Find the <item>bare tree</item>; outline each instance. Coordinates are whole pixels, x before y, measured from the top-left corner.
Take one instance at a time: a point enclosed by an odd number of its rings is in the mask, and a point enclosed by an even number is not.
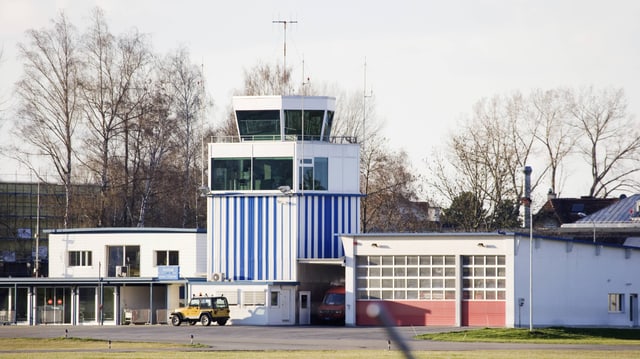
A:
[[[569,106],[569,111],[573,119],[574,126],[579,130],[579,140],[577,145],[580,153],[590,166],[592,181],[589,191],[589,196],[600,197],[606,197],[613,191],[633,187],[632,175],[640,171],[640,136],[637,123],[627,113],[627,102],[623,89],[609,89],[597,90],[589,87],[576,91],[567,91],[567,99]]]
[[[555,194],[559,194],[560,168],[565,158],[570,155],[578,138],[575,127],[571,126],[567,118],[567,108],[564,93],[567,90],[558,89],[544,91],[539,89],[533,91],[530,95],[530,102],[533,107],[534,112],[532,117],[536,123],[540,123],[540,129],[534,133],[536,139],[543,145],[543,150],[547,156],[550,180],[550,191]]]
[[[136,150],[136,158],[139,158],[140,169],[143,174],[142,178],[142,187],[140,191],[140,203],[138,213],[137,227],[144,227],[150,204],[157,191],[156,184],[162,180],[162,173],[171,171],[172,166],[169,162],[169,155],[177,149],[182,137],[176,134],[180,126],[176,117],[171,111],[173,98],[165,94],[161,87],[152,94],[152,105],[149,112],[137,118],[134,133],[131,137],[134,141],[133,146]]]
[[[268,63],[260,62],[249,70],[245,70],[244,75],[244,95],[250,96],[271,95],[282,95],[295,92],[296,88],[291,81],[290,69],[285,69],[277,65],[271,65]]]
[[[361,188],[365,196],[361,202],[361,232],[404,232],[412,229],[425,227],[420,224],[426,216],[426,209],[422,209],[422,215],[416,212],[411,204],[417,201],[415,187],[416,175],[411,169],[406,152],[401,151],[397,152],[391,151],[384,144],[385,139],[377,138],[381,143],[368,142],[369,146],[365,147],[361,161]]]
[[[487,215],[485,229],[491,229],[504,222],[504,207],[507,202],[512,205],[511,216],[517,218],[522,194],[521,170],[530,159],[534,147],[537,124],[521,94],[516,92],[507,96],[495,96],[490,99],[482,99],[475,104],[472,118],[460,126],[458,131],[452,136],[448,145],[447,157],[440,155],[435,157],[431,165],[432,177],[432,186],[451,203],[465,193],[470,193],[474,200],[482,203]]]
[[[113,148],[113,142],[127,130],[126,125],[130,115],[140,103],[139,99],[130,102],[132,93],[140,93],[135,87],[136,75],[143,70],[150,58],[149,51],[142,36],[136,32],[117,38],[110,33],[102,9],[96,8],[93,13],[93,23],[84,38],[85,63],[82,84],[82,94],[88,129],[86,139],[84,162],[96,176],[100,184],[100,212],[98,225],[102,226],[108,223],[106,213],[109,194],[112,191],[109,164],[113,156],[124,156],[127,151],[116,153]],[[126,178],[123,190],[127,192]]]
[[[195,197],[191,194],[196,193],[198,185],[198,158],[201,154],[200,141],[202,135],[201,116],[203,115],[206,102],[203,82],[204,78],[199,68],[191,63],[187,49],[181,48],[168,58],[165,65],[165,73],[169,75],[166,84],[169,95],[173,98],[172,109],[176,118],[176,131],[177,140],[181,145],[176,148],[179,152],[178,157],[181,161],[181,182],[177,188],[181,188],[182,226],[185,227],[195,217],[196,203],[194,203]]]
[[[79,103],[79,87],[78,76],[80,69],[79,52],[77,46],[77,34],[75,29],[68,21],[63,12],[52,22],[52,28],[27,31],[27,43],[19,43],[19,49],[24,62],[24,74],[16,88],[20,101],[19,116],[22,120],[17,127],[17,134],[24,142],[36,148],[38,155],[45,155],[52,163],[65,188],[64,227],[68,227],[71,193],[75,132],[80,118]]]

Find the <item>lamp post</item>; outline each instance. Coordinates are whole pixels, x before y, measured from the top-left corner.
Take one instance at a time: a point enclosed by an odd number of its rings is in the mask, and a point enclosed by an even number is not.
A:
[[[529,226],[529,330],[533,332],[533,297],[532,293],[533,289],[533,233],[532,210],[531,206],[532,202],[531,197],[531,178],[532,168],[529,166],[525,166],[523,173],[524,173],[524,196],[521,200],[525,207],[525,227]]]
[[[533,331],[533,304],[532,300],[533,296],[532,294],[533,288],[533,281],[532,283],[533,277],[532,275],[533,271],[533,225],[532,220],[531,199],[529,199],[529,236],[530,241],[529,246],[530,246],[529,255],[529,312],[529,331]]]
[[[532,294],[533,288],[533,231],[532,217],[531,202],[532,202],[530,197],[525,197],[521,199],[521,200],[525,207],[528,211],[529,243],[529,331],[533,331],[533,304],[532,300],[533,296]]]

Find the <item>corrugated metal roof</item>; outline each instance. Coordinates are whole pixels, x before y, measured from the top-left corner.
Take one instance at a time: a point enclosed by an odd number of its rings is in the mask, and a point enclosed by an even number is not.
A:
[[[640,219],[640,213],[636,212],[636,204],[640,199],[640,194],[636,194],[621,199],[615,203],[596,212],[581,218],[575,223],[591,223],[614,222],[632,222],[632,218],[636,218]]]

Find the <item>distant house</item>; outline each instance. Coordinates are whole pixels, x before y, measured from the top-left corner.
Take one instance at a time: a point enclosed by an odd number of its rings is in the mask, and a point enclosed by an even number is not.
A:
[[[575,222],[586,216],[596,212],[613,204],[619,201],[619,198],[597,198],[591,197],[569,198],[556,198],[554,194],[550,193],[547,201],[538,212],[535,216],[534,222],[536,228],[558,228],[565,224]]]
[[[562,236],[577,239],[591,240],[595,243],[619,244],[632,245],[640,236],[640,194],[636,194],[631,196],[623,196],[610,205],[584,216],[572,223],[564,223],[558,231]]]

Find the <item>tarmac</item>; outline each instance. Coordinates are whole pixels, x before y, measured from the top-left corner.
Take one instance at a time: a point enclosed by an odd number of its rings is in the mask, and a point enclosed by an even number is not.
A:
[[[429,351],[509,350],[621,350],[640,351],[640,345],[594,345],[546,344],[475,343],[442,342],[414,339],[417,334],[430,333],[469,329],[456,327],[361,327],[327,326],[237,326],[232,325],[204,327],[198,324],[193,326],[147,325],[109,326],[83,325],[79,326],[57,325],[39,325],[35,326],[17,325],[0,326],[0,338],[60,338],[65,336],[75,338],[88,338],[114,341],[114,349],[119,341],[157,342],[185,344],[201,344],[198,350],[227,351],[300,350],[384,350]],[[0,349],[0,353],[8,351]]]

